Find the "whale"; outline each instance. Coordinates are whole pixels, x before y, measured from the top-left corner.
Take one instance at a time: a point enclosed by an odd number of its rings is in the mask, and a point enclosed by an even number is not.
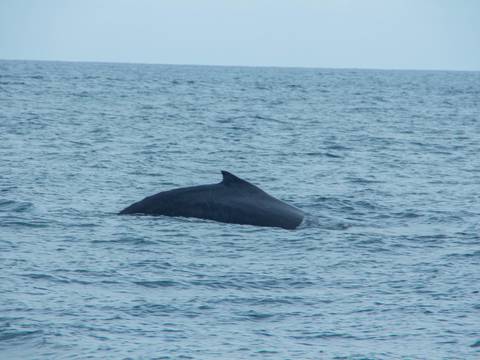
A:
[[[145,215],[181,217],[207,219],[225,223],[271,227],[275,227],[292,230],[298,227],[302,222],[305,216],[303,211],[274,197],[247,181],[242,179],[227,171],[221,171],[223,180],[219,183],[180,188],[164,191],[148,197],[129,206],[119,212],[119,214],[141,214]]]

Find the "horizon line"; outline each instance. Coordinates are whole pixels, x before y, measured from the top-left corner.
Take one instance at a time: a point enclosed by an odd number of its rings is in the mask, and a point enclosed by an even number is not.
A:
[[[480,69],[472,70],[474,69],[456,69],[434,68],[394,68],[372,67],[333,67],[327,66],[323,67],[319,66],[284,65],[243,65],[221,64],[170,63],[150,62],[126,61],[116,61],[94,60],[84,60],[44,59],[32,59],[10,58],[0,58],[0,61],[10,61],[43,62],[84,63],[111,64],[140,65],[149,65],[172,66],[185,66],[226,67],[249,68],[268,68],[289,69],[334,70],[344,70],[397,71],[421,71],[444,72],[480,72]]]

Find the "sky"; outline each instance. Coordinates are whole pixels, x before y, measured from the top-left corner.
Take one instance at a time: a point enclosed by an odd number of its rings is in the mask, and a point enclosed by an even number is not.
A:
[[[189,64],[342,68],[480,70],[480,0],[0,0],[0,59],[14,59]]]

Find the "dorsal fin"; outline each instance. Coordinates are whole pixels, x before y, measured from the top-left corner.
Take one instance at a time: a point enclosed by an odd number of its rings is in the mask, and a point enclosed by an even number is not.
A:
[[[248,182],[238,177],[227,171],[222,170],[221,172],[223,177],[222,183],[226,185],[236,184],[247,184],[251,185]]]

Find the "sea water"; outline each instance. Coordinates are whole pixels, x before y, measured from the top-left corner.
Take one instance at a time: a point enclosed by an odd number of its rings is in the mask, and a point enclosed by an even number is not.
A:
[[[480,352],[480,72],[354,70],[194,66],[89,63],[0,61],[0,359],[479,359]],[[219,223],[198,219],[116,215],[118,211],[143,197],[172,188],[220,182],[220,170],[229,171],[308,213],[308,220],[298,231]]]

